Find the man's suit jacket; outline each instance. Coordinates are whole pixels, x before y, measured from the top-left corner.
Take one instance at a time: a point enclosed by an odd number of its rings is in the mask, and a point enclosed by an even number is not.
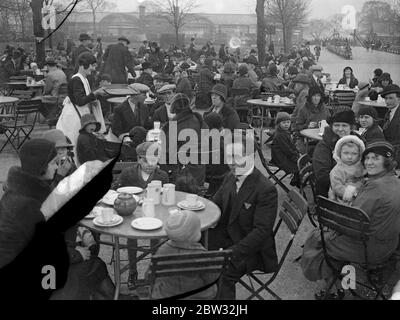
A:
[[[229,203],[231,189],[236,187],[236,177],[231,173],[228,174],[215,196],[213,200],[221,210],[221,222],[229,215],[229,220],[227,228],[227,232],[221,232],[221,227],[217,227],[209,231],[209,250],[219,249],[223,240],[221,241],[221,234],[225,234],[229,239],[224,243],[234,243],[231,247],[233,251],[232,264],[239,264],[245,261],[247,272],[258,270],[268,273],[275,271],[278,264],[273,229],[277,215],[278,197],[277,189],[273,185],[258,169],[254,168],[253,173],[246,178],[230,206],[233,209],[229,212]]]
[[[398,107],[392,120],[392,121],[389,122],[390,110],[386,115],[384,121],[383,132],[386,139],[388,141],[395,147],[395,158],[398,163],[398,169],[400,166],[400,107]]]
[[[127,133],[133,128],[137,126],[141,126],[147,129],[151,129],[152,126],[148,109],[144,104],[142,100],[136,103],[135,113],[134,114],[128,100],[126,100],[114,110],[114,115],[111,127],[113,134],[119,137],[122,133]]]
[[[310,79],[310,89],[314,88],[320,91],[320,92],[323,98],[325,95],[325,89],[321,81],[320,80],[316,81],[315,80],[313,76],[311,74]]]

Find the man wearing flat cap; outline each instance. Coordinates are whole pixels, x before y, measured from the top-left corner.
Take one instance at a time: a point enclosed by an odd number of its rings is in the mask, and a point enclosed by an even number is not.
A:
[[[325,95],[325,90],[324,86],[321,81],[322,75],[323,67],[319,65],[315,65],[310,67],[311,76],[310,77],[310,89],[315,88],[319,90],[323,98]]]
[[[102,73],[106,73],[110,75],[112,79],[112,84],[117,83],[126,84],[128,81],[128,75],[125,68],[127,68],[129,73],[135,78],[136,74],[134,70],[134,65],[132,57],[128,49],[128,46],[130,42],[126,37],[122,36],[118,38],[119,43],[108,46],[104,54],[104,69]]]
[[[398,164],[398,169],[400,166],[400,107],[399,109],[400,101],[400,87],[394,84],[392,84],[385,87],[382,92],[381,95],[385,100],[387,106],[389,110],[385,117],[384,122],[383,130],[386,140],[390,142],[394,146],[395,152],[395,158]]]
[[[114,110],[114,115],[113,120],[111,125],[111,129],[113,134],[121,139],[123,135],[128,134],[131,129],[138,126],[144,127],[146,129],[150,129],[153,127],[151,122],[150,115],[148,107],[144,103],[144,96],[138,91],[134,91],[132,95]]]
[[[91,54],[91,50],[89,47],[92,43],[92,39],[88,34],[84,33],[82,34],[80,34],[79,38],[80,44],[74,51],[72,55],[72,63],[73,67],[77,70],[79,68],[78,63],[78,56],[84,52],[90,52]]]
[[[158,92],[159,96],[163,101],[164,102],[160,105],[158,107],[154,112],[153,118],[153,122],[160,122],[162,127],[166,122],[167,122],[172,120],[175,116],[175,114],[171,112],[171,103],[176,91],[176,86],[172,84],[167,84],[169,85],[164,85]]]

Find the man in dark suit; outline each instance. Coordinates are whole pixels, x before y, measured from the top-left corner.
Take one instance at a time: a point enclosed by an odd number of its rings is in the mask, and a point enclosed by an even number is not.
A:
[[[80,45],[76,48],[72,54],[72,65],[75,69],[75,71],[77,71],[79,67],[78,64],[78,56],[84,52],[90,52],[91,54],[91,51],[88,46],[92,44],[92,38],[87,34],[80,34],[79,41],[80,41]]]
[[[127,68],[129,73],[135,78],[136,74],[134,70],[134,66],[132,57],[128,49],[128,46],[130,42],[126,37],[122,36],[118,38],[119,43],[108,46],[105,52],[103,57],[104,61],[104,72],[110,75],[112,79],[112,83],[117,83],[126,84],[128,81],[128,75],[125,68]]]
[[[395,158],[398,164],[398,169],[400,166],[400,107],[399,109],[400,101],[400,87],[396,85],[392,84],[385,87],[381,94],[384,99],[389,110],[385,117],[384,121],[383,132],[386,139],[389,142],[394,146],[395,150]]]
[[[169,121],[171,121],[175,116],[176,115],[171,112],[171,105],[172,99],[175,95],[176,86],[172,84],[167,84],[169,85],[165,85],[159,89],[158,93],[159,95],[159,99],[162,101],[155,110],[151,120],[154,122],[160,122],[161,126],[162,126]]]
[[[315,65],[310,67],[311,76],[310,77],[310,89],[315,88],[319,90],[323,98],[325,95],[325,88],[321,81],[322,75],[323,67],[319,65]]]
[[[151,122],[150,115],[148,108],[144,103],[144,99],[143,95],[140,95],[140,92],[136,92],[132,95],[114,110],[114,115],[111,126],[112,132],[115,136],[119,137],[123,134],[128,134],[131,129],[137,126],[143,127],[147,129],[152,129],[153,126]]]
[[[221,208],[221,217],[215,229],[209,230],[209,250],[228,249],[233,250],[233,255],[225,273],[221,279],[217,298],[224,300],[235,299],[235,283],[245,274],[252,271],[258,270],[268,273],[275,271],[278,265],[273,230],[277,213],[278,197],[277,190],[272,184],[254,165],[254,137],[248,137],[240,142],[226,144],[226,158],[231,170],[226,177],[220,188],[212,200]]]

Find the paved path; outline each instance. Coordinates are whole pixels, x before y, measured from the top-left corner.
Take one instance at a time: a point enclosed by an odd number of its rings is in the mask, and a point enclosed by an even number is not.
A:
[[[376,68],[380,68],[385,72],[389,72],[391,75],[394,83],[400,84],[400,55],[393,54],[379,51],[367,52],[365,48],[358,47],[352,48],[353,54],[353,60],[347,60],[330,52],[326,48],[322,51],[319,63],[324,67],[324,72],[332,73],[332,80],[339,80],[342,76],[343,70],[346,66],[350,66],[353,68],[356,78],[360,81],[368,81],[368,79],[372,78],[372,73]]]

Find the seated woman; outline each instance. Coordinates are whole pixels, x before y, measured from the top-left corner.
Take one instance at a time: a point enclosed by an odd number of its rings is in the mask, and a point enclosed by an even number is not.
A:
[[[355,77],[352,68],[348,66],[349,67],[345,67],[343,71],[343,76],[339,81],[338,86],[340,85],[344,85],[350,88],[350,89],[354,89],[357,85],[358,87],[358,81]]]
[[[384,133],[383,135],[383,130],[379,127],[378,122],[378,115],[376,111],[373,107],[367,106],[363,106],[359,109],[358,116],[360,127],[366,130],[361,134],[361,138],[367,143],[368,143],[374,140],[385,140]]]
[[[333,152],[336,144],[339,139],[345,136],[352,134],[352,128],[355,123],[355,115],[349,108],[345,108],[342,110],[338,110],[327,122],[331,125],[326,128],[323,136],[323,140],[318,143],[313,154],[313,167],[316,179],[316,193],[325,197],[328,197],[328,193],[330,186],[330,172],[336,164],[336,162],[333,158]]]
[[[327,120],[329,117],[329,111],[326,107],[323,101],[322,96],[320,92],[317,88],[310,88],[306,104],[301,108],[299,109],[295,124],[294,129],[297,133],[296,135],[299,137],[296,142],[296,146],[301,154],[304,154],[308,152],[305,147],[304,140],[299,133],[303,130],[308,128],[310,129],[319,128],[319,122],[323,120]],[[311,143],[309,146],[315,147]]]
[[[157,255],[186,254],[193,254],[207,251],[199,242],[201,238],[201,225],[199,217],[193,212],[184,210],[184,211],[171,214],[168,218],[166,222],[165,228],[169,241],[162,245],[156,252]],[[167,298],[201,288],[211,283],[217,279],[217,274],[199,272],[192,275],[184,275],[164,277],[157,278],[151,290],[151,299],[158,299]],[[214,299],[217,293],[217,285],[213,286],[203,291],[191,296],[186,299],[207,300]]]
[[[362,161],[368,175],[368,180],[361,188],[356,198],[353,202],[353,206],[364,210],[370,219],[370,226],[367,232],[369,239],[367,243],[368,247],[368,261],[371,266],[383,263],[389,259],[398,246],[400,230],[400,198],[395,190],[400,190],[400,181],[394,171],[396,164],[393,157],[394,151],[392,144],[382,140],[377,140],[368,144],[363,154]],[[310,281],[324,280],[330,283],[334,274],[324,259],[321,242],[320,230],[313,230],[305,244],[301,264],[304,275]],[[349,261],[355,263],[365,263],[364,249],[362,243],[349,238],[345,236],[328,230],[324,236],[328,254],[338,261]],[[316,298],[320,298],[324,292],[316,295]],[[339,297],[344,295],[341,291]]]
[[[169,182],[168,174],[164,171],[158,168],[158,145],[154,142],[145,142],[137,146],[136,151],[138,159],[138,163],[130,167],[123,170],[114,189],[127,186],[136,186],[145,189],[150,182],[154,180],[158,180],[165,184]],[[128,247],[129,272],[128,287],[132,290],[136,287],[136,283],[138,275],[137,270],[137,260],[136,256],[137,240],[128,239],[127,243]],[[151,240],[151,246],[155,246],[158,242]]]

